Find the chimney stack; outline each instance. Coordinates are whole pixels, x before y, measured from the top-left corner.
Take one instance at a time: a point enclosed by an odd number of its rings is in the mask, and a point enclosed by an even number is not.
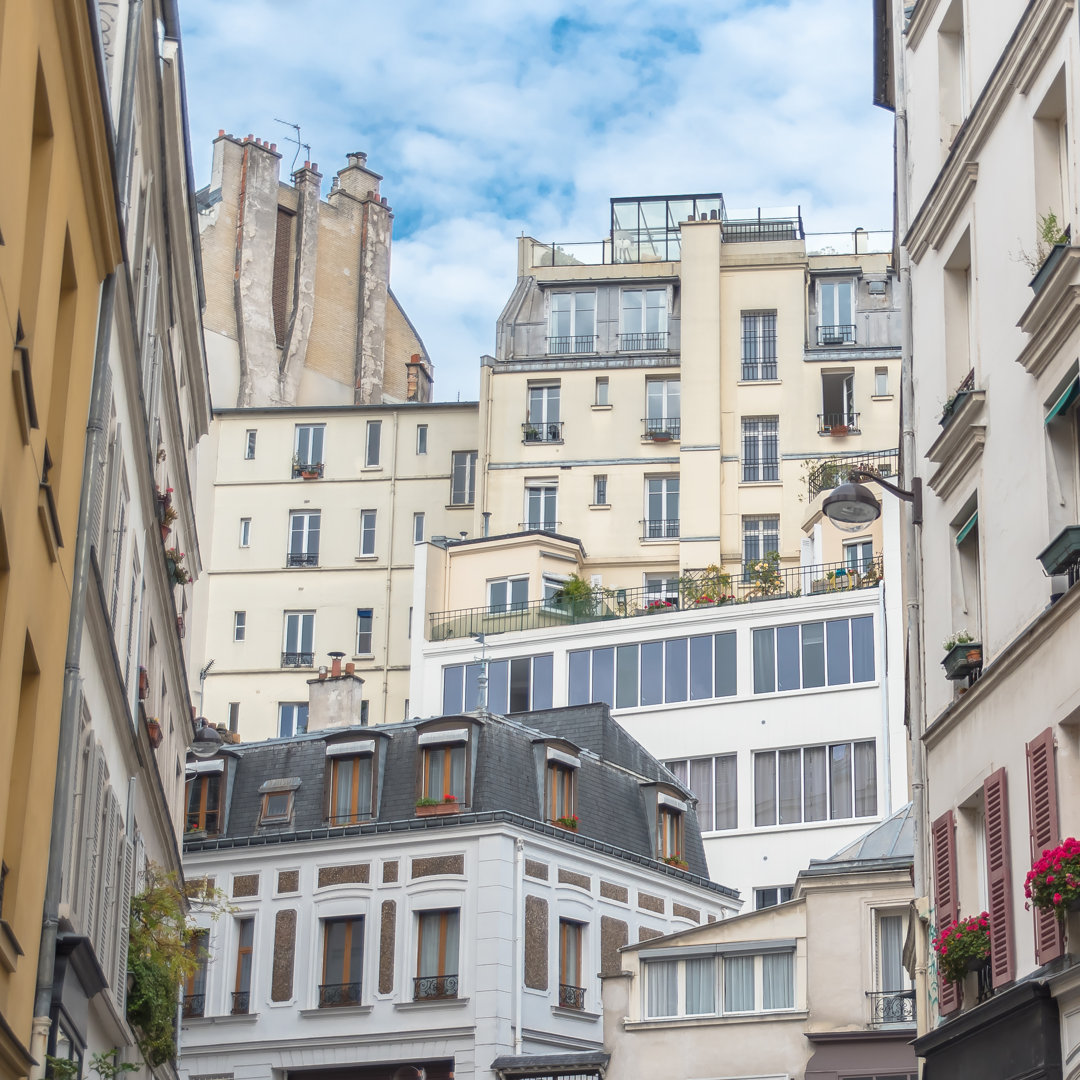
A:
[[[308,732],[360,725],[364,680],[355,674],[355,667],[351,662],[343,667],[342,661],[345,653],[337,651],[330,653],[331,665],[329,671],[324,667],[320,668],[317,679],[308,680],[309,700]]]

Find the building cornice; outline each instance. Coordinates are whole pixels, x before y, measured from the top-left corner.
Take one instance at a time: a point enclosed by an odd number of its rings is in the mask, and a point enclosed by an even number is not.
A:
[[[1017,326],[1031,337],[1017,357],[1017,361],[1031,376],[1039,377],[1080,325],[1080,247],[1071,246],[1065,249],[1049,276],[1022,315]]]

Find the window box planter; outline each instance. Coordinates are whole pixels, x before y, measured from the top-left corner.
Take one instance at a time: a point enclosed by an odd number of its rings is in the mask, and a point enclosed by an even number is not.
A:
[[[160,722],[155,718],[146,718],[146,727],[149,740],[152,747],[156,749],[160,746],[163,739],[163,731]]]
[[[677,855],[663,857],[661,860],[664,864],[683,870],[689,870],[689,863]]]
[[[830,427],[829,434],[834,437],[848,436],[849,432],[849,426],[845,424],[835,424]]]
[[[982,647],[980,642],[970,642],[956,645],[947,652],[942,662],[947,680],[955,681],[965,679],[974,673],[981,671],[982,665]]]
[[[1049,576],[1064,574],[1080,563],[1080,525],[1071,525],[1062,530],[1037,557],[1043,567],[1045,573]]]
[[[148,673],[145,667],[140,666],[138,680],[138,698],[141,702],[148,697],[150,686]]]
[[[415,815],[419,817],[432,816],[440,816],[460,814],[462,810],[461,806],[456,800],[448,802],[446,801],[421,804],[418,803],[415,808]]]
[[[1071,245],[1067,242],[1054,244],[1049,254],[1033,278],[1029,281],[1029,286],[1036,295],[1040,292],[1053,272],[1054,269],[1061,260],[1065,252]]]
[[[555,818],[551,823],[556,826],[567,830],[577,832],[579,825],[577,815]]]

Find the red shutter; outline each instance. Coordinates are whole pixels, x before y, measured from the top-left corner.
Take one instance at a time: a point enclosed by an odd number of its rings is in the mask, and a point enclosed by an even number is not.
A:
[[[991,963],[992,985],[996,988],[1012,982],[1014,977],[1014,960],[1009,835],[1009,812],[1005,768],[1000,768],[983,782],[989,903],[989,926],[991,942]]]
[[[935,820],[931,828],[932,860],[933,865],[935,921],[938,934],[957,917],[957,900],[954,814],[951,810]],[[942,1016],[946,1016],[960,1009],[962,999],[961,986],[947,981],[938,973],[938,1007]]]
[[[1060,843],[1053,730],[1048,728],[1027,745],[1029,812],[1032,865],[1044,850]],[[1064,954],[1063,926],[1053,912],[1034,908],[1036,962],[1041,965]]]

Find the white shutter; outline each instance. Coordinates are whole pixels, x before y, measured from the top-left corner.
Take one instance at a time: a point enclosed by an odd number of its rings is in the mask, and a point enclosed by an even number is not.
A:
[[[107,973],[111,970],[113,931],[116,924],[116,904],[120,873],[117,866],[117,856],[120,820],[119,806],[115,794],[110,787],[105,817],[105,842],[103,846],[103,864],[100,876],[100,895],[98,908],[99,916],[97,932],[94,939],[95,949],[103,971]]]
[[[82,931],[87,936],[92,938],[97,910],[98,882],[100,871],[102,836],[102,808],[104,801],[106,774],[104,755],[100,747],[95,742],[91,751],[91,763],[88,778],[88,789],[83,808],[85,841],[84,848],[85,868],[83,876],[83,890],[79,907],[83,916]]]
[[[123,861],[121,885],[119,893],[117,932],[117,944],[113,983],[114,1001],[120,1013],[124,1014],[126,991],[126,980],[130,918],[130,912],[134,873],[134,846],[126,836],[122,840],[122,857]]]

